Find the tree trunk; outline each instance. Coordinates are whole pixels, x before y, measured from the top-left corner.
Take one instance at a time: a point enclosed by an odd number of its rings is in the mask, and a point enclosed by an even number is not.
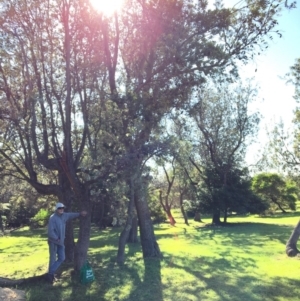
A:
[[[277,202],[275,198],[271,198],[271,201],[275,203],[282,212],[282,213],[286,213],[286,212],[282,207],[279,202]]]
[[[185,224],[189,226],[188,219],[186,213],[184,209],[183,202],[183,193],[180,193],[180,208],[182,215],[184,219]]]
[[[300,234],[300,220],[294,229],[289,239],[286,244],[286,253],[289,257],[293,257],[299,254],[299,250],[297,248],[297,242],[299,238]]]
[[[176,222],[173,216],[172,217],[171,209],[171,205],[169,205],[168,200],[168,196],[165,197],[165,203],[164,201],[164,197],[162,196],[162,192],[160,189],[159,197],[160,203],[162,207],[168,218],[171,225],[174,226]],[[169,196],[169,191],[168,194]]]
[[[127,220],[125,226],[120,235],[119,240],[118,251],[116,260],[118,264],[123,264],[125,260],[125,248],[127,240],[129,236],[129,234],[131,227],[131,222],[132,220],[128,215]]]
[[[175,226],[176,222],[171,212],[171,210],[170,206],[167,206],[166,209],[166,213],[170,223],[172,226]]]
[[[3,233],[4,235],[4,229],[2,217],[1,212],[0,213],[0,233]]]
[[[143,258],[149,258],[154,257],[161,258],[161,254],[160,249],[155,237],[154,230],[149,210],[148,205],[145,194],[141,181],[138,187],[137,196],[135,199],[135,206],[136,206],[139,223],[140,231],[140,236],[143,254]]]
[[[125,260],[125,248],[130,232],[132,228],[133,213],[134,203],[134,198],[135,194],[134,189],[134,180],[131,176],[129,185],[130,189],[130,196],[127,213],[127,217],[125,226],[120,235],[119,240],[118,250],[117,257],[117,263],[119,264],[123,264]]]
[[[66,229],[65,246],[65,254],[66,258],[65,261],[68,262],[73,262],[74,258],[75,245],[74,238],[74,230],[73,223],[72,221],[68,221],[66,225]]]
[[[224,220],[223,218],[224,223],[227,223],[227,219],[228,215],[227,210],[224,210]]]
[[[220,211],[216,211],[213,213],[212,224],[218,225],[221,224],[220,215]]]
[[[196,212],[194,217],[194,221],[201,222],[201,217],[199,212]]]
[[[129,235],[127,242],[130,243],[137,243],[138,241],[138,220],[136,214],[134,214],[132,221],[132,226],[130,230]]]
[[[60,183],[63,188],[62,194],[58,196],[58,201],[62,203],[66,206],[66,212],[72,212],[72,207],[74,198],[74,194],[72,190],[71,185],[66,173],[63,171],[60,175]],[[73,262],[74,258],[75,247],[73,222],[69,221],[66,225],[66,235],[64,245],[65,243],[65,250],[66,262]]]
[[[91,218],[90,211],[90,201],[89,190],[82,189],[81,197],[79,201],[81,204],[81,210],[85,210],[89,213],[84,217],[80,217],[79,231],[78,240],[76,244],[75,250],[74,263],[74,269],[78,272],[85,263],[86,263],[89,244],[90,238]]]
[[[100,211],[99,220],[98,225],[99,223],[99,228],[104,228],[104,229],[106,228],[106,224],[104,222],[104,218],[105,210],[104,201],[102,198],[100,201]]]

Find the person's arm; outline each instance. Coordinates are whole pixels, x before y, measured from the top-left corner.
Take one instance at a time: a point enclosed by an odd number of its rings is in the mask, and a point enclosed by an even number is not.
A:
[[[76,218],[80,216],[80,213],[68,212],[63,214],[65,215],[64,216],[66,221]]]
[[[68,220],[76,218],[80,216],[85,217],[87,215],[87,211],[82,211],[79,213],[71,213],[73,212],[69,213],[64,213],[64,214],[66,217],[66,221],[68,221]]]

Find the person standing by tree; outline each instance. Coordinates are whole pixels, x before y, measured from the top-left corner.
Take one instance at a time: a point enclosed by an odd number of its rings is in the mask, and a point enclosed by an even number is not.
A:
[[[64,244],[65,236],[66,223],[67,221],[81,216],[85,217],[87,214],[86,210],[79,213],[68,213],[64,212],[65,206],[61,203],[57,203],[55,209],[55,213],[51,215],[49,220],[48,227],[48,234],[49,256],[49,269],[46,278],[49,282],[53,283],[54,279],[54,275],[56,271],[65,259],[65,248]]]

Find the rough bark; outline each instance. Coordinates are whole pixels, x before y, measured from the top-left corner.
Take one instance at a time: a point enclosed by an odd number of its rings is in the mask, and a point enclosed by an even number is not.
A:
[[[69,221],[68,221],[66,225],[66,229],[65,246],[65,254],[66,258],[65,261],[68,262],[73,262],[74,258],[75,245],[74,238],[74,229],[72,221],[73,220]]]
[[[62,203],[66,206],[66,212],[71,212],[74,198],[74,193],[72,190],[70,181],[68,178],[67,174],[68,170],[60,172],[59,177],[59,181],[60,185],[62,188],[62,192],[58,197],[58,201]],[[66,225],[65,249],[66,261],[67,262],[73,262],[74,258],[75,244],[74,239],[74,235],[73,222],[69,221]]]
[[[90,235],[90,231],[91,221],[89,213],[86,217],[81,217],[80,219],[79,236],[78,240],[76,244],[74,258],[74,270],[79,271],[83,265],[84,265],[87,260],[87,254],[89,246]]]
[[[143,254],[143,258],[161,258],[162,256],[159,246],[157,242],[154,234],[154,230],[146,197],[141,184],[139,187],[141,187],[137,193],[137,197],[135,199],[135,206],[136,206],[139,223],[140,231],[140,236]]]
[[[289,239],[286,244],[286,253],[289,257],[293,257],[300,253],[298,249],[297,248],[297,242],[299,238],[300,234],[300,220],[294,229]]]
[[[84,217],[80,217],[79,230],[78,239],[75,247],[74,260],[74,269],[78,272],[85,263],[86,263],[87,259],[87,255],[89,246],[90,238],[91,225],[90,204],[89,191],[87,190],[83,190],[81,195],[81,199],[79,200],[81,205],[81,210],[84,210],[88,212],[87,216]]]

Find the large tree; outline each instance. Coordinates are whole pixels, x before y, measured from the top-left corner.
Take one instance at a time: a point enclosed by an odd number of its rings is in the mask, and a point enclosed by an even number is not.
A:
[[[212,87],[201,92],[196,100],[191,104],[190,113],[195,122],[195,125],[198,130],[194,138],[195,151],[193,155],[190,159],[199,172],[207,188],[211,193],[210,199],[213,204],[213,223],[220,223],[220,215],[223,211],[225,220],[227,216],[227,211],[229,207],[226,202],[216,191],[227,191],[231,184],[231,174],[238,174],[233,171],[239,169],[243,163],[247,145],[247,140],[251,139],[256,132],[259,120],[259,113],[249,113],[249,105],[256,95],[256,90],[249,85],[245,87],[242,86],[232,89],[228,86],[220,85],[215,91]]]
[[[104,59],[99,48],[100,33],[90,25],[89,18],[84,13],[82,1],[2,1],[1,6],[1,62],[0,66],[1,108],[1,122],[7,129],[1,133],[1,159],[9,161],[6,172],[29,183],[40,193],[46,195],[54,195],[70,209],[75,206],[90,211],[90,183],[87,173],[81,168],[84,157],[89,154],[88,141],[92,150],[94,131],[90,126],[91,114],[101,106],[97,102],[101,80],[105,73],[101,69]],[[76,247],[75,269],[79,269],[86,260],[89,242],[90,218],[80,220],[79,238]],[[68,231],[67,240],[67,255],[72,258],[72,231]],[[96,70],[95,62],[99,63]]]
[[[296,205],[298,190],[296,184],[290,181],[286,181],[283,177],[278,174],[272,173],[261,173],[254,176],[252,180],[252,190],[263,199],[270,204],[271,209],[275,210],[278,209],[285,213],[286,213],[286,209],[294,210],[296,209]]]

